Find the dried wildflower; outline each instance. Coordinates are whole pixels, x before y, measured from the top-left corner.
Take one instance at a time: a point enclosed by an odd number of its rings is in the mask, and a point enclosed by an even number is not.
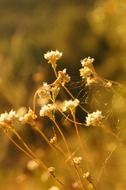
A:
[[[50,85],[44,82],[42,87],[38,89],[40,90],[37,91],[38,96],[42,99],[44,99],[48,101],[53,99],[55,101],[56,98],[60,90],[60,88],[54,85]]]
[[[83,175],[84,180],[85,179],[88,179],[90,176],[90,172],[85,172]]]
[[[53,176],[55,176],[55,168],[53,167],[49,167],[48,170],[49,173]]]
[[[83,157],[74,157],[73,160],[74,164],[79,165],[81,164],[82,158]]]
[[[54,119],[54,115],[56,108],[54,104],[46,104],[48,105],[43,105],[45,106],[41,107],[40,112],[40,116],[44,117],[45,116],[46,116],[53,120]]]
[[[66,72],[66,67],[63,71],[59,71],[58,74],[58,76],[55,82],[54,81],[54,85],[59,86],[63,85],[61,86],[63,86],[70,81],[71,78],[70,77]]]
[[[83,67],[87,66],[90,67],[91,65],[91,68],[94,61],[94,58],[89,57],[87,58],[83,58],[85,59],[81,60],[81,63]]]
[[[36,170],[39,166],[38,163],[33,160],[30,160],[27,164],[27,169],[31,171],[32,171]]]
[[[41,88],[40,87],[37,93],[40,98],[50,99],[51,98],[50,93],[50,89],[51,89],[50,85],[49,85],[45,82],[43,82],[43,84]]]
[[[51,89],[51,96],[54,101],[55,101],[56,98],[59,93],[60,89],[60,88],[56,86],[52,86]]]
[[[18,115],[15,111],[11,110],[8,114],[7,112],[1,114],[0,117],[0,125],[5,126],[6,124],[10,124],[10,125],[15,122],[19,120],[19,116]]]
[[[85,79],[93,74],[92,70],[89,68],[87,67],[85,68],[86,67],[80,69],[80,76],[83,78],[81,79]]]
[[[57,50],[55,51],[48,51],[48,52],[44,54],[44,58],[49,61],[47,62],[53,65],[51,66],[54,68],[56,68],[56,64],[57,60],[59,60],[62,56],[62,52],[60,52]]]
[[[49,140],[51,141],[50,142],[52,145],[57,143],[57,137],[55,136]]]
[[[81,59],[82,68],[80,70],[80,75],[82,78],[82,79],[86,81],[86,86],[89,86],[90,85],[98,82],[98,78],[97,73],[96,73],[93,65],[94,59],[95,58],[91,58],[89,57],[87,58],[86,58],[82,60]]]
[[[86,118],[86,126],[92,126],[90,125],[95,126],[100,126],[101,123],[104,117],[105,116],[103,116],[101,111],[97,110],[96,112],[91,113],[90,112]]]
[[[110,88],[112,86],[112,82],[111,81],[107,81],[109,82],[105,83],[105,87]]]
[[[30,124],[34,122],[34,121],[37,117],[37,116],[32,109],[29,108],[28,112],[22,117],[20,117],[20,121],[24,123],[30,123]]]
[[[60,190],[59,187],[55,186],[51,186],[53,187],[49,188],[49,190]]]
[[[70,100],[66,101],[68,100],[65,101],[63,106],[62,109],[63,112],[70,111],[73,115],[74,113],[76,108],[79,104],[79,100],[77,99],[73,100]]]

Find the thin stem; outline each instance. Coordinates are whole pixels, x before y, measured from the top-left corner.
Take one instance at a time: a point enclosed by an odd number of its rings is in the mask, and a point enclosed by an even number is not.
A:
[[[34,95],[33,100],[33,110],[35,114],[36,104],[36,99],[38,91],[39,90],[37,90]]]
[[[55,151],[54,147],[51,145],[47,137],[46,136],[38,127],[34,127],[32,128],[36,128],[35,129],[44,139],[51,148]]]
[[[20,150],[30,158],[34,160],[33,156],[31,155],[27,152],[19,145],[11,138],[7,132],[5,132],[5,133],[11,142],[18,148],[20,149],[18,150]],[[37,162],[36,159],[35,161]]]
[[[64,142],[66,146],[68,152],[70,155],[70,152],[68,144],[66,139],[63,133],[58,124],[55,120],[54,118],[53,121],[56,127],[61,135]]]
[[[75,114],[72,114],[73,119],[74,123],[75,130],[80,144],[81,149],[83,150],[83,146],[80,135],[76,121]]]
[[[99,183],[102,176],[103,172],[105,168],[113,153],[117,148],[117,146],[114,146],[113,148],[106,158],[103,164],[102,165],[101,169],[98,176],[96,185],[98,185],[98,183]]]
[[[58,145],[54,144],[55,149],[58,150],[65,158],[66,154],[64,152]]]
[[[61,110],[57,108],[58,110],[66,119],[72,123],[76,123],[78,125],[82,125],[86,126],[86,124],[84,123],[79,122],[75,121],[74,121],[64,114]]]
[[[82,178],[78,169],[76,165],[74,163],[74,167],[76,171],[78,177],[79,177],[81,184],[84,189],[87,189],[84,184]]]
[[[83,157],[84,157],[83,146],[83,145],[80,134],[78,128],[76,121],[76,119],[75,114],[72,114],[73,119],[74,121],[74,125],[76,133],[80,146]],[[87,166],[88,170],[89,168],[88,167],[88,163]]]
[[[55,176],[55,180],[65,189],[68,190],[68,189],[65,184],[56,177]]]
[[[47,167],[42,160],[39,159],[36,155],[31,149],[25,142],[13,127],[12,131],[22,143],[24,146],[32,156],[38,160],[39,160],[40,164],[41,164],[42,168],[47,169]]]
[[[54,73],[57,79],[58,74],[57,76],[56,66],[52,66],[52,67],[54,71]]]

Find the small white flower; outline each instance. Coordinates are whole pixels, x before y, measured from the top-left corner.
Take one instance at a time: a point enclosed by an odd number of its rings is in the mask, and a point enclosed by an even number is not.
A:
[[[83,178],[86,179],[90,177],[90,172],[88,172],[90,171],[86,172],[83,174]]]
[[[102,120],[104,117],[105,116],[103,116],[101,111],[97,110],[96,112],[91,113],[90,112],[86,118],[86,126],[92,126],[90,125],[95,126],[99,126],[100,125]]]
[[[18,115],[15,111],[11,110],[8,114],[7,112],[1,114],[0,117],[0,122],[3,123],[11,123],[19,120],[19,116]]]
[[[49,61],[47,62],[50,63],[51,63],[53,67],[56,67],[56,63],[58,59],[59,60],[62,56],[62,52],[60,52],[57,50],[55,51],[48,51],[48,52],[44,54],[44,58]]]
[[[52,186],[52,187],[47,190],[60,190],[59,187],[55,186]]]
[[[57,137],[55,136],[50,139],[50,143],[53,145],[57,143]]]
[[[94,58],[89,57],[87,58],[83,58],[85,59],[81,60],[81,63],[83,67],[92,65],[94,61]]]
[[[54,117],[54,113],[56,109],[55,105],[53,104],[46,104],[48,105],[43,105],[45,106],[41,107],[40,113],[40,116],[44,117],[45,116],[49,117],[51,119],[55,118]]]
[[[112,83],[113,82],[109,81],[105,84],[105,87],[109,88],[112,87]]]
[[[32,109],[29,108],[28,112],[23,116],[18,119],[23,123],[32,123],[37,117],[37,116]]]
[[[49,174],[53,175],[54,177],[55,175],[55,167],[49,167],[48,170]]]
[[[77,99],[73,100],[66,100],[64,103],[64,107],[63,105],[62,110],[63,112],[70,111],[73,113],[74,113],[76,108],[79,104],[79,100]]]
[[[55,82],[54,81],[54,85],[59,86],[63,85],[61,86],[63,86],[70,81],[71,77],[66,73],[66,67],[63,71],[59,71],[58,74],[58,76]]]
[[[92,70],[90,68],[86,67],[82,68],[80,70],[80,76],[83,78],[81,79],[85,79],[93,74]]]
[[[80,165],[82,160],[82,157],[74,157],[73,160],[74,164]]]
[[[82,60],[81,59],[82,68],[80,70],[80,74],[81,78],[85,80],[86,84],[86,86],[90,86],[90,85],[98,82],[97,78],[98,80],[97,73],[96,73],[93,65],[94,59],[94,58],[87,57],[89,58],[86,58]]]

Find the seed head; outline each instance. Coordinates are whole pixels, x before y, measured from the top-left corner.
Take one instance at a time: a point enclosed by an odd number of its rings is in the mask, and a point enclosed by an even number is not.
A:
[[[54,167],[50,167],[49,166],[48,171],[51,175],[55,176],[55,168]]]
[[[57,51],[59,50],[54,51],[50,50],[52,51],[48,51],[48,52],[44,54],[44,58],[49,61],[47,62],[53,65],[52,66],[54,69],[56,66],[57,59],[58,61],[62,56],[62,52]]]
[[[92,126],[90,125],[95,126],[100,126],[101,123],[104,117],[105,116],[103,116],[101,111],[97,110],[96,112],[91,113],[90,112],[86,118],[86,126]]]
[[[11,110],[8,114],[7,112],[1,114],[0,117],[0,125],[5,126],[6,124],[10,124],[11,125],[13,123],[17,121],[19,121],[19,117],[17,113],[15,111]]]
[[[30,124],[34,122],[34,121],[37,117],[37,116],[31,108],[29,108],[28,112],[22,117],[20,117],[20,121],[24,123],[30,123]]]
[[[53,145],[57,143],[57,137],[55,135],[54,137],[50,139],[50,143]]]
[[[79,165],[81,164],[82,158],[83,157],[74,157],[73,160],[74,164]]]
[[[58,87],[62,85],[63,86],[70,81],[71,78],[70,77],[66,72],[66,67],[63,71],[59,71],[58,74],[56,81],[53,83],[53,85],[58,86]]]
[[[40,116],[44,117],[45,116],[49,117],[50,119],[54,119],[54,115],[56,108],[54,104],[46,104],[48,105],[43,105],[45,106],[41,107],[40,112]]]
[[[89,57],[87,58],[83,58],[85,59],[81,60],[81,63],[83,67],[88,66],[89,67],[93,64],[94,60],[94,58]]]
[[[77,99],[73,100],[66,100],[64,103],[64,107],[63,105],[62,109],[63,112],[70,111],[72,113],[74,113],[76,108],[79,104],[79,100]]]

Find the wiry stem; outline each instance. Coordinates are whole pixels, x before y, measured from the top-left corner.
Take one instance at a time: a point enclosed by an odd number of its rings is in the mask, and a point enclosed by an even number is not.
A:
[[[37,126],[33,127],[43,138],[51,148],[55,151],[54,147],[51,145],[48,139],[44,133],[37,127],[35,127]]]
[[[6,135],[13,144],[18,148],[20,149],[18,150],[20,150],[30,158],[34,160],[34,157],[26,151],[19,145],[15,142],[15,140],[11,138],[7,132],[5,132]],[[35,162],[38,162],[36,159]]]
[[[39,161],[41,166],[43,167],[41,168],[47,169],[47,167],[42,160],[39,159],[36,155],[31,149],[25,142],[13,127],[12,131],[22,143],[27,150],[33,157]]]
[[[99,183],[102,176],[104,170],[106,166],[106,165],[110,159],[114,151],[116,150],[117,146],[114,146],[110,153],[109,153],[102,166],[98,176],[96,185],[98,185],[98,183]]]
[[[70,155],[70,150],[66,139],[63,133],[58,124],[55,120],[54,118],[53,121],[56,127],[61,135],[64,142],[66,146],[68,152]]]

